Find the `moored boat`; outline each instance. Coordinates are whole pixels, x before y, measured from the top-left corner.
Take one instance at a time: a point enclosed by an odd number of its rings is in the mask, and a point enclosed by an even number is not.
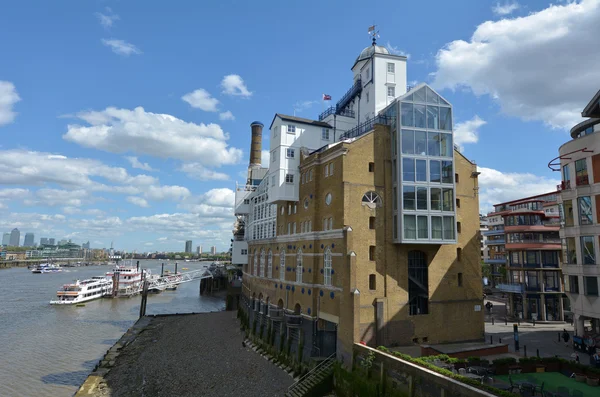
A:
[[[141,292],[143,285],[143,278],[145,273],[149,277],[149,271],[139,269],[135,266],[124,266],[117,265],[112,271],[105,274],[113,280],[113,296],[118,297],[128,297],[133,296]]]
[[[61,266],[59,265],[47,263],[43,263],[35,267],[30,272],[38,274],[43,273],[54,273],[61,272],[62,270]]]
[[[77,304],[110,295],[112,291],[113,284],[112,279],[102,276],[96,276],[89,279],[82,280],[78,280],[74,283],[68,284],[64,284],[61,289],[57,291],[57,299],[50,301],[50,304],[60,305],[71,304]]]

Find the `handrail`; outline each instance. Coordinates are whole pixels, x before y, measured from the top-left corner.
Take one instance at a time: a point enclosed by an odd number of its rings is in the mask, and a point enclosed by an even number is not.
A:
[[[316,366],[310,371],[308,372],[297,381],[288,388],[288,393],[290,393],[293,389],[295,387],[304,380],[310,375],[311,375],[316,371],[320,369],[327,364],[329,364],[334,358],[336,354],[337,353],[332,353],[332,354]]]

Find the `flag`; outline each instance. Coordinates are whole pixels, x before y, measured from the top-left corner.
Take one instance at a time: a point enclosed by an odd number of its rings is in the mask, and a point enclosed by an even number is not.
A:
[[[373,25],[368,28],[368,33],[369,33],[375,30],[375,25]]]
[[[323,100],[325,101],[329,101],[331,100],[331,96],[326,94],[323,94]]]

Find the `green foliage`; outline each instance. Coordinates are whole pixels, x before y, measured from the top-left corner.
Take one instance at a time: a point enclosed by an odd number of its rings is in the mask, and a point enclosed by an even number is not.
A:
[[[517,361],[516,358],[512,357],[505,357],[507,358],[502,358],[494,360],[493,360],[492,364],[496,366],[505,365],[512,365],[516,364]]]
[[[373,363],[375,359],[375,353],[371,351],[370,351],[368,355],[360,362],[360,364],[367,378],[371,378],[371,369],[373,365]]]
[[[407,395],[398,390],[395,390],[374,380],[369,379],[360,371],[354,371],[350,372],[344,369],[341,364],[336,362],[334,365],[335,389],[336,395],[343,397],[366,396],[376,396],[397,397],[407,397]],[[385,388],[385,394],[383,394],[383,389]]]

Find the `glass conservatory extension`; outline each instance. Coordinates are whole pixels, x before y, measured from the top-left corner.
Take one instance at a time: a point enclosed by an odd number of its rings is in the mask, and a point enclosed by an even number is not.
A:
[[[401,97],[384,112],[390,115],[400,115],[392,127],[393,132],[392,153],[394,212],[394,240],[398,243],[412,243],[449,244],[456,243],[456,225],[454,155],[452,124],[452,106],[426,84],[420,84]]]

